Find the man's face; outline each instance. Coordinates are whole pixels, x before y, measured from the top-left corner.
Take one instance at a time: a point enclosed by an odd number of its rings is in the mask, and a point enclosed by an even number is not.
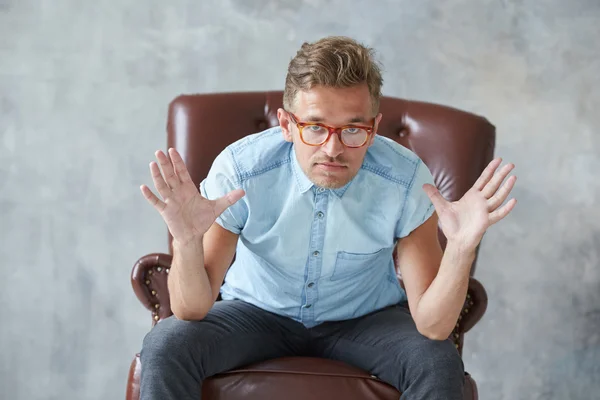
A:
[[[357,174],[362,165],[367,149],[372,144],[375,134],[370,135],[365,145],[358,148],[349,148],[344,145],[337,134],[332,134],[328,141],[320,146],[311,146],[306,144],[301,140],[298,128],[288,113],[282,109],[278,109],[278,117],[285,141],[293,142],[297,160],[303,171],[315,185],[330,189],[343,187]],[[317,86],[307,91],[299,91],[296,97],[293,110],[289,110],[298,118],[298,122],[318,122],[333,127],[340,127],[348,125],[367,126],[372,126],[374,118],[372,108],[370,95],[366,83],[348,88],[336,88]],[[375,118],[375,133],[382,115],[378,114]]]

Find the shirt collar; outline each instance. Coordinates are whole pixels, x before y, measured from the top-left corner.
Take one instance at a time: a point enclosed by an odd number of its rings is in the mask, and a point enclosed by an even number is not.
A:
[[[312,188],[315,190],[319,189],[306,175],[300,166],[296,157],[295,151],[292,145],[291,153],[290,156],[292,160],[292,167],[296,182],[299,190],[302,194],[306,192]],[[342,197],[354,179],[354,178],[341,188],[334,189],[330,189],[337,197],[342,198]]]
[[[354,177],[352,180],[342,187],[340,188],[330,190],[340,198],[342,198],[342,197],[348,188],[352,183],[354,181]]]
[[[294,148],[295,147],[291,146],[290,155],[292,162],[292,167],[296,182],[300,191],[300,193],[304,193],[313,187],[314,185],[306,175],[298,163]]]

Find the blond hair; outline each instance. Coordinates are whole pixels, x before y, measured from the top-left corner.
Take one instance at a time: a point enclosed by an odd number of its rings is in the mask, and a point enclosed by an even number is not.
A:
[[[318,85],[337,88],[345,88],[364,83],[368,86],[374,114],[378,112],[383,80],[381,74],[380,66],[374,59],[374,50],[365,46],[350,38],[339,36],[333,36],[324,38],[313,43],[304,43],[289,64],[284,91],[284,108],[291,111],[298,91],[306,91]]]

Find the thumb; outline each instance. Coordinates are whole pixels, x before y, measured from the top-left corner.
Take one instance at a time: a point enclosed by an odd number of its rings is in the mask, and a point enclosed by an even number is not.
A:
[[[447,200],[444,198],[436,187],[430,184],[424,184],[422,188],[426,193],[433,204],[435,208],[438,213],[446,206]]]
[[[216,217],[220,216],[227,208],[234,204],[244,196],[245,194],[244,190],[240,189],[237,189],[230,192],[224,196],[218,199],[214,200],[214,211]]]

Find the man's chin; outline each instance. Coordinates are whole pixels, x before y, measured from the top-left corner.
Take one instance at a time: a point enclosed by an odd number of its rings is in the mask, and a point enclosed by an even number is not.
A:
[[[310,179],[316,186],[321,187],[327,189],[337,189],[341,188],[346,185],[349,181],[349,179],[342,179],[331,177],[310,177]]]

